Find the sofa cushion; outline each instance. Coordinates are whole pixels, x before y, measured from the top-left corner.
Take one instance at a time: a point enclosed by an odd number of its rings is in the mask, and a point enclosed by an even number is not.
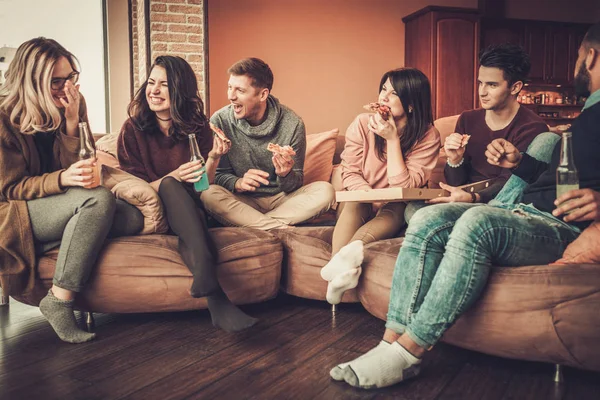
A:
[[[96,149],[104,152],[113,156],[116,160],[118,159],[117,152],[117,146],[119,134],[117,131],[113,133],[108,133],[99,138],[95,143]]]
[[[118,161],[115,157],[108,153],[101,150],[97,150],[96,153],[97,160],[99,164],[103,165],[107,165],[113,168],[119,168],[120,166]]]
[[[586,264],[584,263],[595,264],[600,263],[600,222],[594,222],[583,231],[577,239],[570,244],[565,250],[562,258],[555,262],[557,264]]]
[[[164,233],[168,231],[168,223],[166,219],[162,202],[156,191],[145,181],[119,169],[111,167],[107,165],[102,165],[102,175],[103,185],[114,193],[117,199],[121,199],[134,206],[140,210],[144,218],[144,226],[140,234]]]
[[[600,345],[597,340],[597,334],[600,330],[600,314],[596,311],[600,305],[600,265],[562,265],[555,266],[493,267],[483,296],[444,334],[443,341],[463,348],[503,357],[549,362],[600,371]],[[367,311],[385,321],[389,303],[392,278],[400,241],[393,238],[391,241],[382,241],[366,246],[362,277],[358,287],[360,300]]]
[[[192,298],[189,293],[192,281],[192,275],[181,259],[178,250],[178,237],[166,235],[151,235],[116,238],[108,241],[99,256],[88,285],[77,301],[80,308],[97,312],[114,312],[123,313],[177,311],[206,308],[206,298]],[[278,292],[283,254],[282,246],[278,239],[268,232],[243,228],[216,228],[209,231],[219,250],[218,279],[230,299],[237,304],[254,303],[274,298]],[[36,306],[52,284],[58,250],[56,249],[45,254],[38,262],[39,279],[37,288],[27,297],[16,299]]]
[[[316,227],[297,227],[281,230],[272,231],[283,243],[285,255],[282,276],[282,288],[284,292],[299,297],[320,300],[326,300],[327,282],[320,277],[320,269],[331,259],[331,241],[334,227]],[[343,297],[342,302],[358,302],[355,288],[346,292]]]
[[[330,180],[333,167],[333,158],[335,151],[336,141],[339,131],[337,128],[332,130],[320,133],[312,134],[306,136],[306,155],[304,165],[304,185],[318,181],[322,181],[329,182]]]
[[[444,150],[443,145],[447,136],[455,131],[456,124],[458,120],[459,115],[440,118],[434,121],[434,125],[438,130],[440,134],[441,147],[438,159],[436,165],[433,170],[428,185],[429,188],[439,188],[439,182],[444,182],[445,184],[444,170],[447,158]]]

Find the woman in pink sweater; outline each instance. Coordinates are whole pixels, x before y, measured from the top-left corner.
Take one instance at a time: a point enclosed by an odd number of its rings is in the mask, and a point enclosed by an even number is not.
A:
[[[401,68],[384,73],[379,86],[378,103],[390,107],[391,113],[387,121],[378,113],[372,114],[365,113],[358,115],[347,130],[345,148],[341,156],[344,190],[364,190],[394,187],[417,188],[425,186],[437,161],[440,147],[440,134],[433,125],[430,84],[427,77],[419,70],[410,68]],[[321,270],[321,276],[328,281],[327,300],[332,304],[338,304],[346,290],[356,287],[361,271],[364,244],[392,237],[401,229],[405,222],[403,216],[406,203],[402,202],[379,204],[347,202],[342,203],[332,240],[332,260]]]

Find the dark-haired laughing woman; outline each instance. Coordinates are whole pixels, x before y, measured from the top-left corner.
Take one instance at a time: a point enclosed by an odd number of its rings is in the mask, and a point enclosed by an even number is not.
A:
[[[136,94],[128,109],[130,118],[124,124],[118,142],[118,156],[122,169],[148,182],[158,192],[165,207],[170,228],[179,238],[179,252],[184,262],[193,274],[193,282],[190,291],[192,297],[207,297],[209,310],[214,325],[227,331],[239,331],[254,325],[257,320],[245,314],[228,299],[217,279],[218,252],[208,232],[206,215],[198,194],[194,191],[193,184],[201,179],[203,173],[199,161],[190,162],[190,155],[188,134],[195,134],[203,157],[206,161],[206,172],[209,182],[213,181],[220,157],[228,152],[230,146],[218,137],[212,135],[208,120],[203,111],[203,103],[199,96],[196,77],[190,65],[181,57],[159,56],[152,65],[149,77]]]

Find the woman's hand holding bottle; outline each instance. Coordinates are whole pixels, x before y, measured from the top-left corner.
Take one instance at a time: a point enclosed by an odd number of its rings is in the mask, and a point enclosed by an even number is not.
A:
[[[179,181],[190,183],[194,183],[200,181],[204,173],[204,169],[202,169],[202,163],[199,159],[195,161],[191,161],[183,164],[176,170],[171,175]]]
[[[87,188],[93,183],[93,173],[96,166],[96,158],[90,158],[88,159],[81,160],[74,163],[60,174],[60,185],[63,187],[75,187],[77,186]]]

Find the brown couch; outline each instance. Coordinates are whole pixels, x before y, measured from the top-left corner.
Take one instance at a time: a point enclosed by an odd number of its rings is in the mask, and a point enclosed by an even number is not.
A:
[[[446,342],[469,349],[504,357],[547,362],[600,371],[600,343],[597,339],[600,329],[600,265],[572,265],[533,266],[514,268],[494,268],[484,295],[471,310],[461,317],[442,339]],[[326,282],[320,278],[319,270],[330,259],[332,226],[307,226],[272,232],[267,232],[238,228],[215,228],[212,233],[220,249],[219,277],[226,292],[238,304],[264,301],[277,295],[279,288],[289,294],[306,298],[325,300]],[[163,235],[151,235],[110,240],[101,255],[88,288],[80,300],[82,309],[98,312],[143,312],[199,309],[207,307],[204,299],[193,299],[187,294],[192,278],[176,251],[176,238]],[[360,301],[369,312],[385,320],[394,265],[403,237],[379,241],[366,246],[363,276],[357,289],[346,294],[343,300],[347,302]],[[31,304],[37,304],[51,283],[57,251],[52,251],[40,259],[38,288],[32,295],[16,299]],[[454,128],[455,116],[435,121],[443,140]],[[438,182],[443,176],[444,155],[442,151],[431,181]],[[338,140],[338,158],[344,140]],[[335,172],[332,181],[340,182]]]

